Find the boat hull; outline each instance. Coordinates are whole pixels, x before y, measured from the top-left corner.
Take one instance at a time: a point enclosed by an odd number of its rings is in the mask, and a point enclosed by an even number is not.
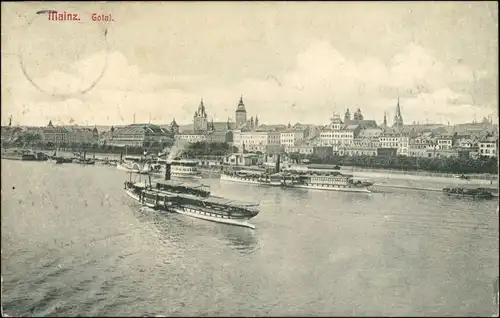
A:
[[[451,193],[445,192],[443,193],[451,197],[465,198],[474,199],[479,199],[490,200],[496,197],[493,195],[477,195],[463,194]]]
[[[148,173],[147,169],[142,169],[144,170],[138,169],[132,169],[127,167],[123,165],[118,163],[117,165],[116,163],[116,168],[119,170],[129,172],[137,173],[142,174],[146,174]]]
[[[253,184],[269,186],[282,186],[281,181],[273,181],[267,182],[256,180],[244,178],[237,177],[224,174],[220,174],[220,180],[223,181],[233,182],[249,184]]]
[[[126,194],[133,199],[146,206],[151,208],[158,209],[168,212],[172,212],[185,215],[191,217],[205,220],[213,222],[227,224],[237,226],[245,227],[255,229],[255,226],[247,222],[251,217],[246,218],[232,219],[221,215],[198,210],[193,208],[183,207],[176,207],[170,206],[167,208],[165,208],[165,200],[159,200],[157,205],[146,201],[140,202],[139,196],[134,193],[130,190],[126,190]]]
[[[364,187],[351,187],[347,186],[345,187],[327,186],[313,185],[309,185],[291,184],[286,187],[295,188],[313,189],[317,190],[330,191],[350,192],[361,193],[371,193],[371,192],[368,188]]]
[[[172,171],[171,173],[171,177],[181,178],[194,179],[202,179],[202,178],[201,174],[192,174],[180,173]],[[156,177],[164,177],[164,172],[153,172],[152,175]]]

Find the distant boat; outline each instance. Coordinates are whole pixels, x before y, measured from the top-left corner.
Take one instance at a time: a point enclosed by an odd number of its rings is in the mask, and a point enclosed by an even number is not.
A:
[[[477,199],[490,199],[494,198],[494,195],[489,191],[483,188],[472,189],[456,188],[444,188],[443,191],[446,195],[458,197],[465,197]]]
[[[23,150],[15,149],[15,150],[3,152],[1,156],[2,159],[14,160],[29,161],[43,161],[47,160],[47,156],[45,154],[41,153],[36,153],[30,150]]]
[[[455,175],[454,177],[458,179],[466,180],[470,180],[470,177],[463,174],[459,175]]]
[[[121,162],[117,163],[116,167],[119,170],[130,172],[133,172],[141,174],[145,174],[149,172],[150,171],[149,166],[142,158],[138,157],[129,156],[125,156]]]
[[[76,163],[80,164],[89,165],[93,165],[95,164],[95,160],[91,159],[78,159],[77,158]]]

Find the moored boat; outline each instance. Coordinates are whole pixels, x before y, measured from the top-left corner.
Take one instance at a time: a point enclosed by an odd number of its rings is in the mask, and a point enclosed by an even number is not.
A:
[[[271,174],[266,172],[262,172],[247,170],[240,170],[238,171],[225,171],[220,174],[220,181],[226,181],[242,183],[254,184],[272,186],[282,186],[282,175],[278,173]]]
[[[79,164],[88,165],[93,165],[95,164],[95,160],[91,159],[85,159],[79,158],[81,159],[77,159],[75,162]]]
[[[300,174],[296,173],[293,173],[285,175],[286,180],[284,183],[285,186],[293,188],[302,188],[335,191],[348,192],[371,193],[369,187],[373,185],[373,183],[359,180],[354,180],[351,175],[345,175],[338,173],[335,175],[318,175],[306,173]]]
[[[138,157],[126,156],[121,161],[116,164],[117,169],[120,170],[129,172],[133,172],[141,174],[145,174],[149,172],[150,170],[149,165],[142,159]]]
[[[2,152],[1,157],[3,159],[13,160],[30,161],[45,161],[48,159],[46,155],[42,152],[36,153],[31,150],[14,149],[14,150]]]
[[[463,174],[459,175],[455,175],[454,177],[458,179],[465,180],[470,180],[470,177]]]
[[[493,199],[494,195],[489,191],[484,188],[469,189],[459,188],[445,188],[442,190],[444,194],[451,196],[458,197],[464,197],[476,199]]]
[[[259,204],[237,201],[211,195],[209,187],[201,185],[195,185],[183,182],[178,182],[170,180],[170,166],[166,164],[165,181],[157,181],[153,184],[150,179],[149,184],[146,182],[125,182],[125,190],[128,196],[149,207],[164,211],[177,213],[197,218],[215,222],[253,228],[255,227],[246,221],[259,214]]]
[[[283,183],[283,176],[280,172],[280,156],[278,155],[276,163],[274,169],[263,169],[265,168],[253,169],[246,168],[242,169],[226,169],[220,173],[220,181],[226,181],[243,183],[263,185],[272,186],[281,186]]]
[[[188,178],[201,179],[201,172],[197,169],[198,162],[192,160],[178,159],[170,160],[158,159],[150,165],[149,169],[151,173],[155,176],[161,176],[165,175],[165,167],[168,162],[171,166],[171,177],[182,178]]]

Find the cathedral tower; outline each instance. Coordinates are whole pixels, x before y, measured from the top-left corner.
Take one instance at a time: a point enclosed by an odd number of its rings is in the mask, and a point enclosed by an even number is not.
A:
[[[240,129],[241,127],[242,126],[247,123],[247,115],[245,106],[241,95],[237,108],[235,112],[235,119],[236,125],[235,129]]]
[[[203,101],[203,97],[197,110],[194,115],[193,122],[193,130],[196,131],[207,131],[208,127],[208,122],[206,110]]]
[[[399,96],[397,102],[396,113],[394,119],[393,128],[399,128],[403,127],[403,120],[400,107],[399,98]]]

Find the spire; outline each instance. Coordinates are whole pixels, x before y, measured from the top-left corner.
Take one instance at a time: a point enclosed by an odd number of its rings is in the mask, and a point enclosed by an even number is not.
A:
[[[255,121],[255,127],[258,128],[259,126],[259,121],[257,116],[256,114]]]
[[[402,116],[401,111],[399,100],[399,95],[397,99],[396,113],[394,118],[394,122],[393,127],[395,127],[399,128],[403,126],[403,120]]]
[[[398,95],[397,102],[396,116],[400,118],[402,117],[401,114],[399,99],[399,97]]]
[[[245,105],[244,104],[242,95],[241,95],[237,108],[236,112],[244,112],[246,113]]]
[[[384,113],[383,126],[386,127],[387,127],[387,114],[385,111]]]
[[[48,127],[53,127],[52,121],[50,120],[49,119]]]
[[[198,109],[198,116],[204,117],[206,113],[205,112],[205,108],[203,100],[203,98],[201,98],[200,103]]]

